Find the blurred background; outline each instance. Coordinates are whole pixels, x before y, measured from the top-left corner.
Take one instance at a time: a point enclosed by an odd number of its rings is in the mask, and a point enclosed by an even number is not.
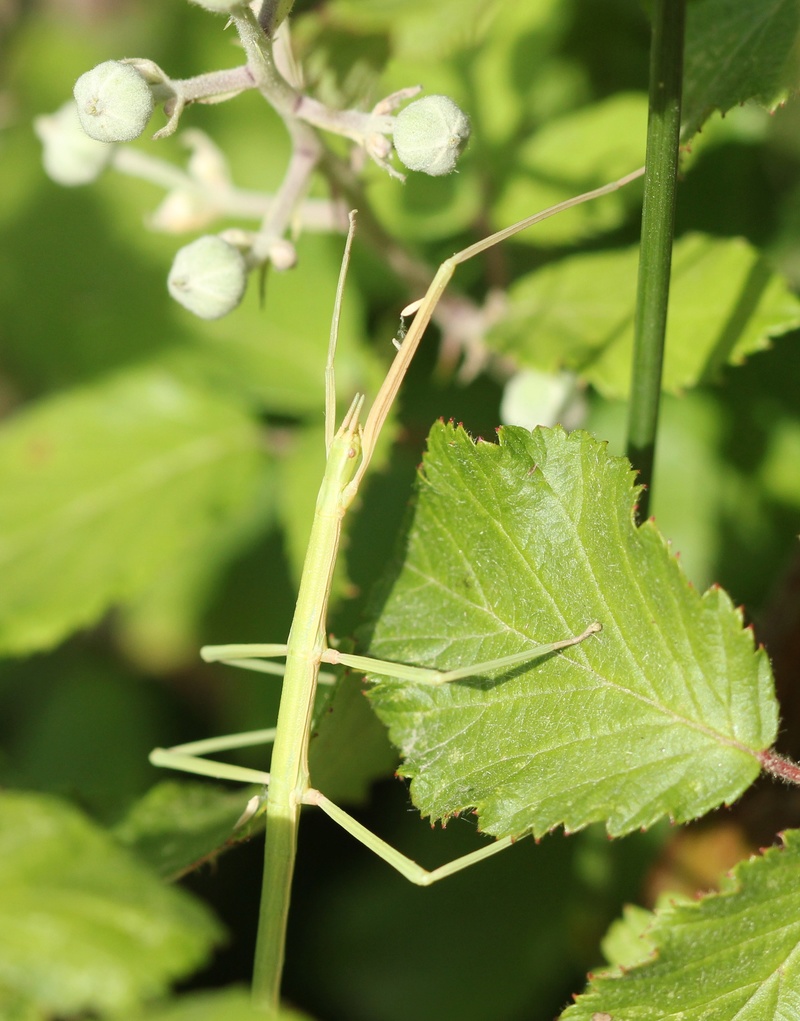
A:
[[[33,121],[63,105],[78,75],[107,58],[150,57],[176,79],[238,63],[234,37],[221,20],[183,2],[5,2],[0,8],[0,487],[0,772],[4,786],[49,791],[70,798],[104,825],[122,825],[133,803],[162,778],[146,761],[151,747],[270,725],[277,713],[278,681],[199,663],[198,646],[229,641],[281,641],[288,631],[302,554],[322,465],[323,370],[342,234],[302,234],[297,269],[251,282],[243,305],[223,321],[202,323],[170,300],[165,279],[176,250],[195,236],[152,229],[164,190],[110,170],[89,186],[64,188],[47,178]],[[390,357],[400,309],[416,293],[388,264],[397,252],[430,269],[462,245],[560,198],[604,183],[642,163],[649,39],[647,14],[635,0],[504,3],[336,0],[297,3],[293,40],[311,92],[334,105],[370,106],[395,89],[417,83],[452,96],[473,118],[473,139],[456,176],[395,182],[371,164],[363,168],[361,199],[376,219],[357,236],[343,319],[338,379],[343,403],[357,387],[373,391]],[[626,900],[651,904],[659,889],[706,889],[733,862],[796,818],[791,796],[768,789],[730,812],[676,836],[667,826],[611,843],[600,829],[530,841],[430,890],[413,889],[323,816],[304,816],[287,966],[286,997],[322,1020],[552,1018],[600,960],[599,940]],[[783,709],[782,750],[798,755],[796,675],[800,575],[796,539],[800,494],[800,357],[795,300],[787,297],[778,337],[737,366],[720,365],[665,399],[651,512],[698,589],[718,582],[742,605],[774,660]],[[428,428],[440,416],[488,438],[501,421],[584,426],[623,453],[626,402],[580,373],[521,376],[514,355],[481,342],[461,349],[431,334],[403,391],[395,421],[350,532],[330,629],[341,638],[354,636],[405,516]],[[800,284],[800,114],[791,105],[771,116],[751,106],[711,119],[685,155],[676,230],[747,239],[794,289]],[[359,699],[353,729],[318,753],[318,770],[369,826],[430,868],[475,846],[474,822],[455,819],[444,834],[419,819],[394,771],[394,753]],[[621,250],[637,240],[640,193],[635,185],[625,197],[491,252],[460,270],[453,291],[479,304],[523,275],[577,251]],[[238,186],[271,192],[279,185],[289,151],[282,123],[258,96],[248,94],[221,105],[188,108],[180,129],[200,128],[224,151]],[[255,838],[183,880],[212,904],[233,934],[198,986],[249,980],[262,849]],[[569,116],[602,106],[606,125],[597,152],[570,148]],[[180,135],[154,144],[148,131],[134,146],[182,167],[188,157]],[[263,768],[266,753],[255,749],[240,760]],[[320,176],[313,194],[330,194]]]

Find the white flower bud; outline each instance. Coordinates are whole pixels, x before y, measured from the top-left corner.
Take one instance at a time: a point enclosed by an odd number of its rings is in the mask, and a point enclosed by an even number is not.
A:
[[[177,251],[168,279],[168,288],[172,297],[185,308],[202,319],[215,319],[224,316],[238,306],[244,294],[247,280],[247,269],[244,257],[237,248],[217,236],[205,235]]]
[[[80,124],[75,103],[69,100],[54,113],[37,117],[34,122],[34,129],[43,146],[43,166],[49,177],[61,186],[76,186],[90,183],[97,179],[108,164],[115,148],[88,137]]]
[[[148,218],[148,225],[151,229],[168,233],[181,234],[198,231],[210,227],[219,215],[218,209],[196,190],[178,188],[168,193],[156,209]]]
[[[74,86],[74,94],[82,127],[90,137],[102,142],[130,142],[142,134],[152,114],[154,107],[154,98],[149,85],[133,66],[117,61],[105,61],[80,77]]]
[[[452,172],[469,136],[470,130],[470,120],[451,99],[442,95],[430,95],[422,98],[408,105],[396,117],[394,129],[394,143],[399,159],[408,169],[424,172],[432,176],[440,176]]]
[[[297,253],[294,245],[286,239],[276,239],[269,249],[268,256],[270,262],[276,270],[283,271],[293,268],[297,262]]]

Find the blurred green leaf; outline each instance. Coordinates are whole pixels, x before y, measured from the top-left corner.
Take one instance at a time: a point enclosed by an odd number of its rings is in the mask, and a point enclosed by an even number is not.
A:
[[[14,417],[0,437],[0,470],[6,482],[0,506],[0,561],[5,579],[0,600],[0,648],[13,653],[48,647],[74,629],[93,623],[111,604],[140,593],[163,567],[176,557],[195,555],[212,537],[220,522],[224,527],[255,499],[264,482],[265,460],[259,449],[259,433],[251,418],[225,400],[190,386],[164,366],[156,365],[45,401]]]
[[[644,962],[656,949],[647,932],[655,919],[652,912],[636,905],[626,905],[621,919],[617,919],[611,926],[602,943],[603,952],[609,963],[624,968],[629,968]],[[671,893],[670,898],[674,901],[676,896]]]
[[[167,1005],[150,1009],[144,1012],[126,1016],[120,1021],[263,1021],[265,1014],[252,1005],[251,996],[246,990],[234,987],[214,992],[196,993],[182,996]],[[281,1007],[277,1013],[270,1015],[270,1021],[310,1021],[309,1016],[286,1007]]]
[[[299,585],[315,510],[318,493],[326,466],[326,457],[324,424],[321,419],[319,423],[285,433],[281,440],[285,443],[286,449],[278,464],[277,513],[284,530],[286,552],[295,584]]]
[[[48,654],[0,665],[0,782],[5,787],[42,790],[70,798],[101,822],[118,819],[131,799],[140,795],[152,781],[152,770],[146,759],[147,751],[161,738],[165,719],[159,712],[159,694],[153,684],[143,684],[140,677],[125,669],[119,659],[105,650],[76,643]]]
[[[795,1016],[800,995],[800,973],[797,962],[800,939],[800,834],[794,829],[783,834],[783,848],[774,847],[738,866],[724,882],[720,891],[697,902],[670,902],[657,909],[645,937],[654,950],[646,960],[594,974],[589,990],[561,1015],[567,1021],[605,1017],[635,1017],[644,1021],[661,1021],[666,1015],[687,1021],[741,1019],[762,1021]]]
[[[768,660],[721,588],[701,594],[691,588],[652,522],[634,528],[632,471],[626,459],[611,457],[588,434],[503,428],[499,445],[472,441],[463,430],[440,424],[431,431],[406,557],[386,597],[369,644],[372,656],[446,669],[478,663],[578,634],[593,620],[601,621],[604,632],[579,646],[517,668],[435,688],[382,679],[370,697],[401,751],[414,802],[424,816],[444,819],[475,807],[483,830],[496,836],[546,832],[561,823],[569,831],[602,819],[611,835],[623,834],[667,816],[684,822],[740,795],[760,772],[757,754],[775,740],[777,712]]]
[[[436,240],[470,228],[494,216],[494,194],[503,190],[503,182],[528,174],[519,157],[529,139],[545,121],[587,100],[580,68],[557,52],[569,15],[556,0],[539,0],[522,4],[453,4],[457,14],[450,19],[441,6],[415,5],[417,9],[398,18],[393,3],[381,6],[383,26],[391,35],[392,58],[388,61],[382,81],[386,93],[420,82],[426,94],[446,94],[456,101],[472,119],[472,140],[453,175],[435,180],[412,172],[401,190],[381,174],[370,185],[370,202],[386,228],[397,238]],[[343,4],[354,25],[364,17],[364,4]],[[450,59],[432,58],[431,53],[441,49]],[[529,206],[519,216],[532,212]]]
[[[749,473],[738,472],[725,456],[722,448],[726,437],[727,416],[717,400],[701,387],[679,397],[664,396],[659,415],[659,448],[656,473],[652,489],[652,509],[660,531],[669,538],[671,547],[680,558],[682,568],[691,582],[701,590],[718,581],[726,530],[720,516],[727,513],[743,527],[753,518],[753,503],[758,500]],[[606,438],[614,452],[623,452],[627,410],[625,403],[611,403],[595,397],[585,427],[594,434]],[[739,600],[743,595],[734,587]]]
[[[253,790],[244,786],[234,789],[197,781],[181,781],[167,780],[155,785],[131,807],[125,818],[114,829],[114,836],[123,846],[127,847],[165,879],[173,880],[184,872],[212,860],[224,850],[250,835],[249,831],[235,832],[234,827],[245,808]]]
[[[572,256],[519,279],[509,290],[509,309],[488,337],[494,348],[519,359],[521,363],[549,371],[565,366],[574,370],[609,398],[627,397],[630,384],[630,363],[633,344],[633,310],[639,249],[631,248]],[[768,347],[771,339],[800,325],[800,302],[779,276],[773,273],[757,250],[741,239],[721,239],[692,233],[678,240],[674,248],[670,307],[662,389],[673,393],[713,378],[724,364],[739,364],[749,354]]]
[[[330,4],[329,16],[347,26],[354,32],[377,31],[391,32],[394,36],[393,45],[399,56],[409,59],[442,59],[472,47],[503,8],[503,4],[496,0],[445,0],[434,8],[423,0],[373,0],[366,6],[358,0],[336,0]]]
[[[518,152],[518,172],[511,176],[492,211],[492,222],[497,229],[533,213],[618,178],[642,165],[644,161],[647,117],[647,96],[641,92],[615,96],[553,120],[531,135]],[[596,201],[580,205],[547,220],[521,235],[518,241],[539,246],[571,244],[620,226],[629,211],[640,203],[641,187],[633,185]]]
[[[787,469],[800,463],[800,421],[785,420],[776,424],[760,470],[760,478],[765,491],[773,498],[796,508],[800,508],[800,479],[797,472]]]
[[[202,556],[182,556],[172,559],[152,577],[151,583],[129,598],[114,616],[115,635],[129,659],[142,669],[156,673],[195,666],[199,663],[199,647],[208,640],[205,631],[207,609],[220,594],[221,581],[234,560],[256,556],[257,542],[274,522],[277,484],[271,469],[279,463],[265,460],[262,466],[262,485],[240,494],[248,499],[233,509],[227,520],[217,520],[213,533],[205,538]]]
[[[772,111],[800,87],[800,10],[795,0],[696,0],[687,7],[687,20],[683,109],[685,140],[697,132],[714,109],[724,113],[733,107],[752,99]]]
[[[109,386],[109,374],[166,356],[197,401],[226,406],[268,455],[257,455],[261,483],[235,485],[215,523],[201,530],[191,502],[185,503],[186,541],[173,555],[143,557],[141,578],[107,626],[21,668],[5,665],[1,710],[4,773],[72,793],[96,810],[116,814],[140,788],[151,744],[272,723],[279,684],[221,668],[187,669],[196,642],[284,638],[321,470],[322,370],[342,239],[302,234],[291,274],[269,273],[263,304],[254,285],[241,308],[223,323],[200,323],[170,303],[163,284],[175,248],[190,239],[155,234],[142,226],[162,194],[151,184],[108,173],[94,188],[62,190],[43,178],[31,117],[60,105],[76,76],[98,61],[132,52],[151,57],[177,77],[241,62],[232,32],[195,5],[131,6],[108,15],[73,5],[68,12],[13,2],[0,46],[0,410],[20,407],[25,398],[88,383]],[[310,93],[320,100],[368,110],[380,97],[419,81],[428,92],[449,92],[470,113],[475,131],[457,175],[436,182],[412,175],[403,188],[368,163],[347,297],[339,373],[343,403],[356,389],[371,394],[389,354],[406,283],[389,266],[408,256],[433,266],[449,253],[540,204],[603,181],[641,161],[637,118],[647,84],[648,5],[629,0],[337,0],[297,5],[293,45]],[[413,890],[318,814],[305,812],[294,895],[287,998],[354,1021],[551,1018],[598,956],[598,941],[622,901],[636,896],[660,828],[610,843],[599,826],[568,840],[530,841],[427,892]],[[656,479],[657,516],[685,553],[693,578],[723,580],[755,610],[796,545],[795,337],[722,376],[725,385],[670,399],[661,417],[661,483]],[[786,196],[795,176],[797,124],[791,109],[766,119],[755,105],[708,124],[682,187],[679,232],[702,231],[730,238],[738,233],[774,254],[781,231],[783,272],[792,272],[796,234]],[[797,19],[789,3],[694,0],[690,7],[686,113],[690,121],[764,84],[762,101],[769,107],[788,85]],[[224,844],[249,792],[207,786],[157,788],[124,823],[135,848],[161,868],[177,871]],[[229,156],[237,184],[273,193],[278,187],[290,150],[284,125],[255,91],[221,105],[187,109],[183,126],[204,128]],[[455,353],[430,382],[435,338],[414,362],[391,464],[417,464],[425,432],[438,415],[468,421],[487,436],[496,422],[497,387],[485,375],[476,388],[444,382]],[[386,746],[360,719],[365,704],[356,679],[344,679],[332,715],[321,718],[311,752],[313,781],[347,799],[362,793]],[[533,232],[459,272],[455,287],[498,291],[554,253],[536,250],[613,230],[613,244],[632,242],[636,231],[635,187],[577,222],[558,242]],[[364,512],[350,523],[349,573],[366,592],[389,550],[407,498],[407,479],[371,499],[386,481],[379,475],[363,488]],[[414,822],[402,784],[384,784],[369,825],[394,840],[408,821],[415,837],[396,841],[426,865],[474,848],[474,819],[463,817],[444,833]],[[246,927],[260,875],[258,856],[244,848],[203,873],[202,886],[235,919],[239,959],[219,961],[240,976],[251,966],[252,949]],[[148,1004],[149,1017],[250,1017],[245,994]],[[97,579],[109,587],[107,558],[95,564],[98,528],[89,529],[86,571],[65,581],[77,606]],[[40,1021],[42,1011],[12,992],[0,991],[0,1017]],[[624,412],[593,394],[600,435],[622,434]],[[359,598],[338,601],[328,627],[347,636],[359,609]],[[163,520],[158,492],[125,534]],[[179,137],[138,151],[183,163]],[[32,505],[58,504],[58,483],[77,493],[78,479],[56,480]],[[113,562],[130,572],[137,551],[113,542]],[[364,211],[372,206],[389,233],[370,239]],[[130,675],[131,660],[140,670],[172,674],[161,685]],[[592,646],[564,654],[576,661],[601,648],[609,629]],[[312,184],[312,196],[330,194],[321,173]],[[346,144],[326,135],[326,145],[346,156]],[[378,357],[364,351],[368,323]],[[127,657],[127,667],[106,666],[112,655]],[[31,596],[30,616],[50,601]],[[103,447],[101,424],[88,445]],[[263,766],[263,752],[253,750],[252,765]]]
[[[181,891],[167,888],[80,813],[52,797],[8,791],[0,795],[0,988],[33,1004],[46,1016],[129,1010],[149,998],[164,994],[169,984],[201,965],[223,933],[209,911]]]

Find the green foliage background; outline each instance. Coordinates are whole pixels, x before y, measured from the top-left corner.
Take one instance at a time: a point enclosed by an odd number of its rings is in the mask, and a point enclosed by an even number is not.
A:
[[[202,324],[169,301],[164,279],[179,239],[149,231],[142,224],[162,196],[150,185],[109,174],[93,187],[63,190],[45,178],[30,121],[64,102],[77,75],[107,57],[147,55],[178,77],[238,62],[221,22],[186,4],[129,3],[0,12],[0,505],[0,765],[3,785],[66,797],[166,875],[178,861],[158,858],[158,820],[179,812],[188,795],[124,823],[131,806],[159,779],[145,757],[152,746],[271,724],[277,709],[278,683],[198,663],[201,643],[281,640],[288,630],[301,555],[322,463],[322,369],[341,238],[303,236],[296,271],[268,277],[263,309],[254,286],[232,318]],[[458,176],[400,184],[368,166],[365,197],[388,232],[432,267],[461,245],[553,201],[602,183],[641,164],[648,54],[647,15],[634,0],[508,3],[341,1],[299,5],[294,38],[315,94],[339,104],[416,83],[451,95],[472,115],[474,138]],[[288,954],[286,997],[320,1019],[552,1018],[600,959],[599,940],[625,900],[635,900],[666,833],[660,828],[611,843],[596,829],[529,842],[431,890],[413,890],[323,817],[305,817]],[[676,232],[683,239],[701,231],[779,270],[770,280],[771,312],[753,333],[675,374],[663,411],[652,512],[698,589],[718,581],[776,643],[798,615],[783,579],[797,564],[800,434],[797,302],[780,281],[800,286],[799,111],[791,105],[771,116],[751,105],[710,119],[685,156]],[[556,344],[567,313],[598,321],[569,257],[581,247],[592,280],[637,242],[638,196],[634,189],[558,220],[460,270],[455,286],[479,298],[494,287],[531,302],[529,273],[549,264],[562,296],[537,344],[538,312],[527,313],[523,344],[499,330],[491,343],[517,360],[549,369],[564,361],[588,380],[586,427],[621,453],[625,418],[621,368],[600,373],[585,349],[568,358]],[[396,443],[370,481],[351,532],[331,630],[352,636],[402,521],[428,429],[438,416],[489,437],[500,420],[502,387],[496,370],[462,386],[431,336],[401,393]],[[434,833],[409,810],[407,791],[390,777],[394,754],[359,696],[340,712],[353,726],[321,753],[317,775],[330,771],[326,793],[359,804],[368,824],[424,864],[436,864],[475,846],[469,817]],[[376,385],[408,293],[371,249],[360,236],[348,288],[339,371],[342,395]],[[257,840],[187,879],[234,934],[198,982],[208,986],[248,980],[260,864]],[[184,125],[206,129],[229,155],[239,184],[268,190],[279,183],[288,153],[282,125],[255,95],[228,104],[188,110]],[[207,827],[226,834],[245,796],[208,812]],[[39,1017],[29,1002],[2,999],[10,978],[0,965],[0,1001],[9,1016]],[[786,751],[797,751],[795,708],[784,698],[783,737]],[[184,155],[176,139],[160,144],[160,154]],[[130,1001],[104,1001],[101,1009],[132,1009]],[[1,827],[22,827],[18,816],[5,815]],[[258,751],[241,761],[263,766]],[[782,815],[767,830],[795,821]]]

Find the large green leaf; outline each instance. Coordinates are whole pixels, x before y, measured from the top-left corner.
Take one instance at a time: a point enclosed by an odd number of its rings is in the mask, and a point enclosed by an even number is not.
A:
[[[800,40],[800,8],[795,0],[697,0],[688,5],[683,113],[685,138],[692,137],[715,108],[723,113],[751,99],[772,110],[800,88],[800,60],[797,53]]]
[[[510,290],[507,313],[490,334],[490,344],[525,364],[548,371],[567,365],[608,397],[621,398],[628,396],[633,339],[633,317],[639,248],[626,249],[573,256],[520,279]],[[743,239],[721,239],[693,233],[678,240],[674,249],[669,317],[663,381],[665,391],[676,392],[712,377],[722,365],[740,363],[746,355],[769,346],[769,339],[800,325],[800,304],[781,278],[772,272],[760,254]]]
[[[794,830],[784,833],[784,847],[769,849],[766,853],[738,866],[719,891],[698,902],[669,903],[656,911],[651,925],[643,932],[640,955],[631,954],[625,964],[594,976],[589,990],[561,1016],[567,1021],[612,1017],[648,1021],[768,1021],[799,1016],[800,1002],[800,831]]]
[[[264,482],[266,461],[259,449],[259,432],[252,418],[229,400],[188,384],[164,366],[156,365],[45,401],[10,421],[0,439],[0,473],[5,481],[0,501],[0,569],[4,578],[0,596],[0,650],[15,653],[49,646],[74,629],[93,623],[112,603],[141,593],[159,572],[180,556],[193,556],[213,542],[214,534],[257,500]]]
[[[562,823],[568,831],[602,819],[613,836],[649,825],[664,816],[686,821],[738,796],[760,772],[756,755],[775,739],[777,716],[769,665],[725,593],[716,587],[701,595],[689,585],[653,522],[633,526],[634,489],[630,465],[586,434],[504,428],[498,445],[472,441],[462,429],[439,424],[431,432],[404,562],[388,591],[369,645],[373,656],[445,669],[482,662],[581,633],[591,621],[600,621],[604,631],[580,646],[512,670],[481,672],[473,680],[434,687],[384,681],[372,692],[373,703],[403,755],[413,800],[423,815],[444,819],[475,806],[483,830],[495,835],[542,833]]]
[[[163,994],[173,980],[184,976],[204,962],[222,930],[207,910],[178,889],[169,889],[80,813],[50,796],[5,792],[0,799],[0,1002],[17,997],[21,1003],[35,1004],[44,1016],[71,1016],[81,1012],[130,1010],[146,999]]]

